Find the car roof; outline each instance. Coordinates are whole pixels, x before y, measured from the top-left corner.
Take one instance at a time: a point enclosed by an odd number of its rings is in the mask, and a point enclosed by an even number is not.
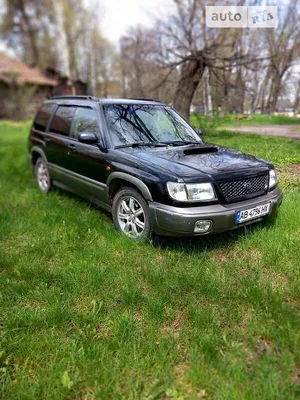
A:
[[[47,103],[51,102],[69,104],[79,104],[81,105],[95,103],[106,105],[129,104],[134,104],[161,105],[166,105],[166,104],[157,100],[150,99],[132,98],[117,98],[119,99],[111,98],[99,98],[91,96],[54,96],[56,97],[51,97],[46,101]]]

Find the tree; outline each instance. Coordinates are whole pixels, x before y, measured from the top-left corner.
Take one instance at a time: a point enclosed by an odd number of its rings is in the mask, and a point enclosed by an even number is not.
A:
[[[29,65],[35,66],[39,65],[40,57],[38,38],[39,25],[43,15],[44,15],[48,5],[48,0],[42,0],[37,2],[33,0],[4,0],[4,6],[6,10],[1,27],[2,34],[14,48],[21,49],[26,61]]]
[[[276,30],[268,30],[265,34],[265,39],[269,48],[270,60],[270,74],[271,82],[267,104],[266,108],[270,114],[274,113],[280,92],[282,88],[282,83],[286,74],[293,64],[293,62],[298,54],[300,43],[300,30],[298,6],[298,0],[292,0],[289,5],[283,16],[278,29]]]
[[[226,77],[231,69],[250,63],[255,56],[246,52],[241,47],[239,51],[236,45],[243,34],[242,30],[226,29],[217,29],[207,28],[205,21],[205,2],[201,0],[174,0],[175,6],[175,11],[167,20],[158,22],[155,31],[156,31],[161,50],[158,60],[166,69],[171,68],[176,68],[179,74],[179,77],[173,100],[174,107],[186,118],[189,118],[191,104],[198,86],[204,75],[206,69],[209,69],[211,75],[216,75],[219,79],[221,74],[223,74],[223,80],[229,84],[224,87],[224,99],[226,103],[229,95],[229,88],[231,84]]]
[[[58,71],[60,75],[69,78],[73,81],[79,79],[88,83],[90,94],[96,94],[98,84],[105,70],[104,65],[108,65],[109,54],[113,49],[107,40],[103,38],[99,26],[101,19],[99,4],[86,3],[82,0],[4,0],[5,11],[2,18],[1,33],[6,42],[19,52],[19,56],[28,64],[43,69],[50,67]]]

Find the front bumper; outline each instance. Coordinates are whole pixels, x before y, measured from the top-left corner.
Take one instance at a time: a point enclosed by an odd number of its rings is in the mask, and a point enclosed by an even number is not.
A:
[[[171,206],[153,202],[149,204],[152,218],[153,228],[157,234],[173,236],[195,236],[200,234],[194,232],[195,222],[199,220],[212,220],[212,229],[204,234],[219,233],[237,228],[261,220],[266,217],[257,218],[241,224],[235,224],[236,211],[252,208],[270,202],[270,211],[268,216],[273,215],[282,202],[282,191],[277,188],[265,195],[252,199],[236,203],[226,204],[218,204],[207,206],[202,206],[183,208]]]

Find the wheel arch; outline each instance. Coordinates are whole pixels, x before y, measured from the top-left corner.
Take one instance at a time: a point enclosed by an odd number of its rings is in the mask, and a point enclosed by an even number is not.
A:
[[[47,159],[45,154],[43,150],[38,147],[34,146],[31,150],[31,163],[33,167],[34,167],[38,159],[38,158],[42,157],[47,163]]]
[[[126,186],[126,183],[129,183],[129,186],[136,188],[143,196],[147,201],[153,201],[153,199],[148,187],[147,186],[144,182],[137,178],[131,175],[121,172],[114,172],[109,175],[107,182],[107,185],[109,189],[109,197],[112,198],[115,194],[121,187]]]

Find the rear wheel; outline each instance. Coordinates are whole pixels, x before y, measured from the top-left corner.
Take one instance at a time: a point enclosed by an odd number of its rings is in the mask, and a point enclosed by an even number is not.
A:
[[[152,232],[152,226],[150,217],[149,208],[145,200],[142,196],[135,188],[125,187],[118,191],[113,200],[112,211],[113,220],[115,225],[118,230],[133,239],[151,238]]]
[[[36,163],[35,165],[35,169],[34,170],[39,189],[44,193],[48,193],[51,188],[52,185],[50,176],[48,168],[46,161],[42,158],[39,158]]]

